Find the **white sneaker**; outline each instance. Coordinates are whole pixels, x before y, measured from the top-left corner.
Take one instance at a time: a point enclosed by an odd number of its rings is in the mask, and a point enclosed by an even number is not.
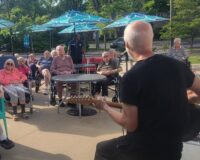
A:
[[[46,95],[48,95],[48,87],[45,87],[44,90],[43,94]]]

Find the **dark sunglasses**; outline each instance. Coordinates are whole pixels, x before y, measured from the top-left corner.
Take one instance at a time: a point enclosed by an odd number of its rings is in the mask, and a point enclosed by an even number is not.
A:
[[[9,62],[5,64],[8,65],[13,66],[14,64]]]

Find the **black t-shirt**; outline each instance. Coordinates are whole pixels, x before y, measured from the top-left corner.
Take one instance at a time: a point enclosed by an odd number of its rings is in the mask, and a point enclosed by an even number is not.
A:
[[[69,45],[70,53],[72,54],[70,54],[74,62],[75,61],[81,59],[82,59],[82,53],[83,45],[82,41],[71,40],[68,45]]]
[[[126,73],[123,77],[121,82],[120,93],[120,97],[121,101],[127,104],[134,105],[138,107],[138,127],[135,132],[126,134],[128,135],[126,136],[138,140],[138,143],[163,143],[180,142],[184,126],[189,121],[188,112],[188,101],[186,91],[192,84],[194,79],[194,74],[190,71],[186,65],[178,61],[162,55],[156,55],[144,60],[138,61],[133,68]]]

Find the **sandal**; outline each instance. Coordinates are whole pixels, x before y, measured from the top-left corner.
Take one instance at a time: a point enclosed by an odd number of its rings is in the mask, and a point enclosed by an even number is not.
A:
[[[18,115],[14,114],[12,117],[12,118],[14,121],[18,121],[19,119]]]

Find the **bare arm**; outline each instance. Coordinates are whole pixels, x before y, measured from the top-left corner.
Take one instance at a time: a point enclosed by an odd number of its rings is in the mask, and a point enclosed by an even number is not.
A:
[[[193,82],[193,83],[190,89],[196,93],[196,94],[200,96],[200,80],[196,75]]]
[[[122,105],[122,112],[120,112],[112,108],[108,105],[105,103],[102,102],[98,104],[94,104],[98,107],[97,108],[105,110],[109,115],[116,123],[120,125],[124,128],[129,132],[134,132],[136,129],[138,125],[138,111],[137,107],[133,105],[123,104]]]
[[[196,76],[195,76],[192,86],[187,92],[188,99],[190,103],[200,103],[200,79]]]

